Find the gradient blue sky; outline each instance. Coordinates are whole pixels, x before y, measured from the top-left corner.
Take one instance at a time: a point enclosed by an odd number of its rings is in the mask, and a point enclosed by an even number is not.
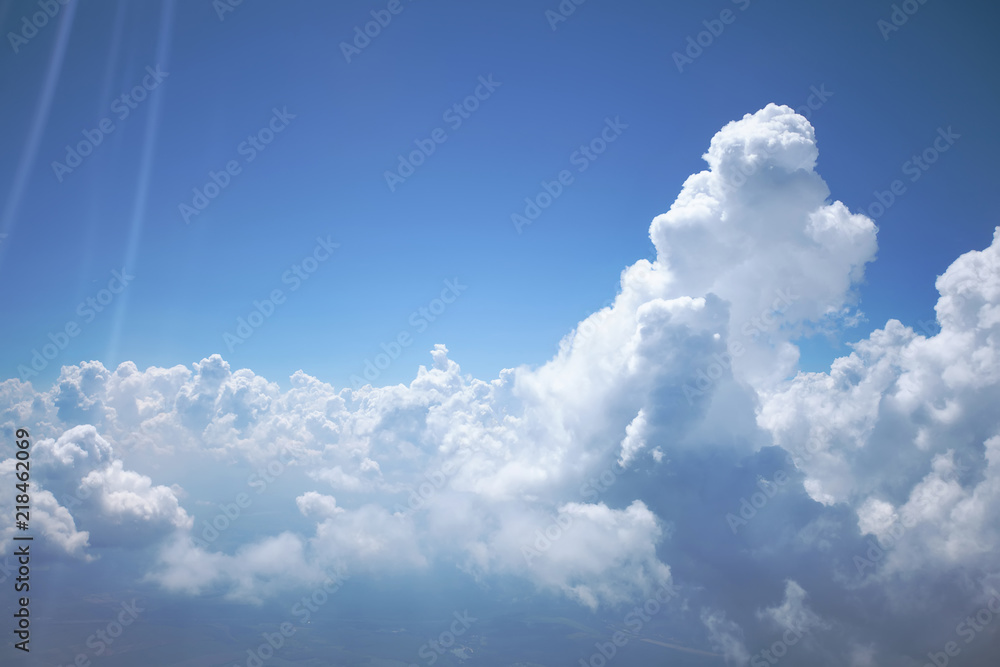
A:
[[[962,138],[879,219],[879,259],[868,268],[860,306],[868,319],[835,340],[854,341],[894,316],[909,324],[933,317],[934,279],[965,249],[985,247],[1000,216],[994,195],[1000,148],[993,120],[999,104],[995,4],[929,2],[886,41],[875,23],[892,12],[888,3],[728,3],[587,2],[553,31],[544,14],[549,4],[514,0],[503,4],[404,2],[402,12],[349,64],[338,47],[384,3],[242,3],[221,20],[210,2],[80,4],[67,24],[68,8],[14,53],[6,39],[0,69],[4,94],[0,170],[5,206],[0,254],[1,302],[7,315],[1,371],[7,378],[75,314],[76,305],[105,286],[113,270],[126,266],[137,278],[38,378],[51,381],[61,365],[95,358],[111,368],[129,359],[139,366],[188,364],[216,352],[281,384],[298,368],[341,387],[408,324],[409,314],[438,295],[445,279],[456,277],[469,288],[376,382],[407,382],[438,341],[475,377],[489,378],[505,367],[542,363],[554,354],[559,338],[615,293],[621,269],[654,252],[647,233],[650,220],[667,209],[687,176],[705,167],[700,157],[717,128],[772,101],[800,108],[816,85],[834,95],[811,115],[820,150],[819,173],[850,210],[863,210],[901,174],[903,162],[932,144],[938,128],[951,126]],[[281,274],[313,249],[317,235],[330,235],[341,249],[247,341],[230,354],[221,338],[262,297],[281,284]],[[572,151],[596,135],[607,117],[619,117],[629,128],[535,223],[517,235],[509,216],[568,164]],[[297,117],[189,226],[177,209],[236,153],[240,142],[266,124],[273,107],[286,108]],[[382,174],[442,123],[443,111],[474,91],[481,74],[502,84],[403,185],[390,193]],[[107,116],[117,127],[82,165],[58,182],[50,164]],[[681,74],[670,56],[728,6],[737,19]],[[124,121],[109,108],[116,97],[141,81],[147,64],[170,74]],[[803,344],[803,368],[818,370],[843,351],[822,338]],[[16,27],[34,3],[8,1],[0,4],[0,24]],[[64,58],[54,63],[59,34],[66,34]]]

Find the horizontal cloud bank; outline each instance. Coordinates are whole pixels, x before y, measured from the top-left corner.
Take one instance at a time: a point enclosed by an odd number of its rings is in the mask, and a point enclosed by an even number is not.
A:
[[[34,518],[45,548],[87,571],[109,548],[158,553],[145,576],[176,596],[216,595],[255,605],[284,590],[317,585],[328,577],[430,572],[444,565],[477,582],[512,576],[595,609],[633,603],[668,583],[681,593],[673,608],[713,649],[735,664],[759,665],[788,653],[791,665],[915,665],[949,641],[962,641],[963,664],[984,664],[995,628],[985,626],[967,645],[955,628],[1000,588],[1000,426],[996,409],[1000,384],[1000,229],[988,249],[964,254],[937,280],[939,333],[928,338],[892,319],[824,373],[797,373],[798,337],[847,326],[858,316],[856,287],[877,250],[875,224],[834,200],[815,168],[818,153],[813,127],[787,107],[771,105],[719,130],[704,157],[710,168],[688,178],[670,209],[650,224],[657,258],[625,268],[615,303],[588,317],[561,341],[557,356],[539,368],[508,369],[489,382],[463,375],[442,344],[409,385],[338,389],[298,371],[286,391],[245,369],[234,371],[218,354],[187,367],[137,369],[131,362],[109,371],[96,361],[63,368],[56,385],[41,391],[15,378],[0,384],[0,420],[9,429],[28,427],[34,435]],[[7,549],[15,531],[10,497],[0,499],[0,530]],[[0,464],[2,484],[13,487],[14,460]],[[261,519],[269,513],[290,518],[275,529]]]

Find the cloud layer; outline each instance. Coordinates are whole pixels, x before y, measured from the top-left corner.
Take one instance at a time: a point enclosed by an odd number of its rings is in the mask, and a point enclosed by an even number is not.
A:
[[[0,384],[0,420],[8,429],[34,425],[36,525],[51,549],[86,568],[107,549],[157,550],[146,577],[177,596],[220,594],[249,604],[340,574],[427,573],[442,565],[475,582],[511,576],[595,610],[628,604],[671,582],[682,593],[679,615],[734,664],[753,664],[780,642],[798,665],[906,665],[951,638],[954,626],[1000,584],[1000,426],[996,409],[1000,387],[1000,229],[989,248],[963,255],[937,280],[939,333],[928,338],[892,319],[824,373],[796,373],[799,336],[849,326],[857,315],[857,286],[877,250],[875,224],[836,201],[815,169],[818,152],[813,126],[786,107],[772,105],[720,129],[704,157],[710,168],[688,178],[670,209],[653,220],[649,231],[658,255],[624,269],[615,303],[591,315],[564,338],[555,357],[541,367],[509,369],[490,382],[467,377],[441,344],[409,385],[337,389],[299,370],[285,390],[246,369],[235,370],[218,354],[187,367],[108,370],[95,361],[64,367],[56,385],[42,390],[14,378]],[[0,536],[10,545],[12,507],[2,506]],[[0,464],[2,483],[13,485],[13,459]],[[985,638],[962,652],[969,661],[990,645]],[[268,516],[291,517],[277,529]]]

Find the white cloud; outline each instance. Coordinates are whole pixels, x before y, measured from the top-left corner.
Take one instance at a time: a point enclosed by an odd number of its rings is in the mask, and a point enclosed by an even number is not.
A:
[[[84,466],[89,468],[100,464],[109,461],[112,455],[112,446],[98,434],[96,429],[90,425],[79,425],[66,430],[57,440],[43,439],[34,446],[34,456],[39,465],[54,464],[65,467]]]
[[[326,518],[317,525],[315,536],[310,539],[310,546],[321,568],[369,573],[378,572],[419,571],[428,566],[428,561],[422,550],[419,536],[411,523],[401,522],[385,509],[368,503],[354,510],[340,512]]]
[[[55,498],[50,492],[42,490],[37,492],[32,496],[30,514],[32,518],[31,525],[39,529],[42,535],[53,544],[60,548],[65,554],[80,558],[85,561],[93,560],[92,556],[87,553],[89,533],[85,531],[78,531],[73,517],[67,509],[59,505]],[[5,537],[9,538],[16,534],[12,526],[5,530]],[[9,488],[14,488],[12,482]]]
[[[603,504],[567,503],[551,514],[524,512],[505,518],[496,530],[465,546],[471,557],[480,557],[471,564],[473,572],[480,575],[492,572],[518,573],[532,581],[541,588],[560,590],[589,607],[595,608],[602,603],[623,603],[635,596],[647,595],[670,580],[670,568],[656,557],[656,548],[663,536],[663,531],[656,517],[643,502],[637,500],[624,509],[615,510]]]
[[[814,498],[829,503],[846,502],[857,510],[860,530],[883,537],[894,523],[916,524],[902,539],[913,549],[896,549],[888,562],[913,568],[929,560],[983,564],[984,552],[1000,547],[996,534],[1000,516],[990,508],[998,483],[994,451],[1000,428],[1000,415],[992,408],[1000,398],[1000,323],[994,315],[1000,296],[1000,229],[989,248],[960,256],[936,282],[941,294],[937,306],[941,332],[927,338],[894,320],[856,345],[849,356],[836,360],[829,374],[801,374],[786,386],[766,396],[759,422],[774,433],[776,443],[791,451],[807,476],[807,489]]]
[[[322,574],[306,561],[304,541],[292,533],[286,532],[244,545],[231,555],[219,552],[209,552],[194,544],[191,539],[178,534],[162,549],[157,567],[147,575],[147,579],[159,584],[168,591],[191,595],[224,592],[227,599],[252,604],[260,604],[266,598],[285,591],[290,587],[306,586],[322,581]]]
[[[626,435],[621,444],[621,454],[619,460],[619,464],[623,467],[627,467],[640,451],[646,447],[646,443],[644,437],[644,430],[646,426],[645,413],[641,410],[626,428]]]
[[[746,647],[742,628],[736,623],[726,618],[725,613],[717,610],[702,610],[701,615],[701,620],[708,632],[708,638],[712,647],[723,655],[727,663],[732,662],[738,665],[745,665],[749,660],[749,653]]]
[[[876,250],[875,225],[834,199],[815,169],[818,154],[813,127],[786,107],[770,106],[727,125],[713,138],[705,156],[709,169],[688,177],[672,207],[649,226],[657,257],[625,268],[614,303],[589,316],[561,341],[556,355],[541,367],[508,369],[489,382],[465,376],[442,344],[409,385],[340,390],[299,370],[286,390],[215,355],[187,367],[140,369],[128,362],[111,371],[94,361],[65,367],[53,387],[39,391],[18,379],[0,383],[0,419],[6,428],[37,423],[36,448],[47,538],[75,557],[122,545],[159,545],[159,561],[148,577],[167,590],[190,596],[221,594],[249,603],[322,580],[325,572],[426,574],[441,566],[456,567],[475,580],[517,576],[542,591],[557,591],[589,608],[628,603],[671,581],[691,592],[686,621],[736,664],[773,639],[774,625],[810,630],[810,642],[795,648],[803,664],[888,664],[907,650],[893,643],[899,627],[943,613],[911,580],[947,582],[965,572],[1000,578],[994,555],[1000,548],[1000,425],[995,407],[1000,399],[1000,230],[989,249],[963,254],[938,280],[940,334],[925,338],[892,319],[824,373],[796,373],[798,336],[811,331],[838,332],[858,319],[856,288]],[[256,520],[234,519],[219,544],[195,544],[195,518],[186,508],[232,503],[242,493],[252,502]],[[790,479],[734,536],[725,518],[780,468]],[[896,543],[863,577],[854,570],[853,556],[865,553],[867,534]],[[976,597],[967,585],[947,611]],[[256,517],[288,516],[278,529]],[[784,601],[768,607],[776,590],[784,590]],[[72,503],[62,500],[83,490],[90,495]],[[611,470],[613,483],[591,484]],[[6,544],[14,528],[2,524]]]
[[[154,486],[150,478],[133,471],[124,470],[122,462],[115,460],[102,469],[92,471],[82,479],[81,486],[86,489],[100,508],[102,516],[117,523],[131,520],[149,523],[161,523],[179,529],[191,529],[193,522],[181,506],[172,489],[163,485]]]
[[[757,617],[769,620],[777,629],[790,630],[800,635],[822,627],[826,625],[805,603],[807,595],[805,591],[799,584],[792,580],[788,580],[785,585],[784,598],[781,604],[774,607],[765,608],[757,612]]]
[[[311,491],[296,498],[296,503],[300,511],[307,516],[313,515],[323,519],[330,518],[336,515],[344,512],[343,508],[338,507],[334,497]]]

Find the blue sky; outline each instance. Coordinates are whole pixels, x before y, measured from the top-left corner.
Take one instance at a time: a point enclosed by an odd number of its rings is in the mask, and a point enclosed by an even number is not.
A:
[[[719,0],[712,2],[302,2],[1,0],[0,309],[0,423],[8,441],[30,442],[33,560],[33,654],[17,664],[217,664],[277,667],[324,659],[332,664],[431,665],[737,665],[788,664],[912,667],[958,656],[970,667],[996,662],[1000,604],[1000,212],[996,204],[998,9],[990,3]],[[13,494],[0,493],[0,554],[12,553],[18,535]],[[90,640],[131,609],[139,616],[110,652]],[[14,446],[0,454],[0,487],[16,484]],[[9,619],[21,602],[3,594],[0,615]],[[6,590],[11,564],[0,555],[0,582]],[[302,599],[316,602],[310,623],[300,615]],[[289,624],[281,646],[260,644]]]
[[[962,250],[988,241],[998,211],[988,193],[995,178],[996,137],[988,120],[999,99],[991,77],[997,49],[987,35],[995,9],[988,5],[967,12],[930,2],[886,41],[877,25],[892,9],[871,3],[823,5],[695,3],[673,8],[649,3],[585,3],[553,30],[541,4],[512,2],[501,7],[404,3],[402,12],[348,64],[340,48],[379,6],[299,4],[284,9],[243,3],[220,19],[210,3],[181,2],[167,8],[109,3],[77,10],[36,153],[26,146],[59,32],[54,20],[0,64],[6,91],[3,182],[26,179],[1,249],[8,311],[18,313],[19,326],[8,331],[4,373],[14,376],[18,365],[127,262],[137,279],[46,371],[51,380],[57,364],[97,358],[111,367],[129,358],[141,366],[189,363],[215,352],[281,382],[299,368],[341,387],[407,325],[409,315],[439,294],[443,280],[457,277],[470,288],[383,373],[380,382],[408,382],[434,342],[444,342],[477,378],[550,358],[560,336],[613,295],[621,269],[652,251],[646,232],[649,221],[667,208],[687,175],[704,168],[700,156],[717,128],[772,101],[801,108],[815,85],[833,93],[812,116],[821,150],[820,168],[834,195],[853,209],[866,209],[901,174],[902,163],[932,144],[939,127],[952,127],[962,138],[878,220],[880,254],[859,294],[867,322],[836,337],[841,343],[859,338],[892,316],[910,323],[933,316],[933,280]],[[317,235],[331,235],[341,250],[250,339],[230,354],[221,337],[313,247]],[[599,132],[606,117],[620,117],[629,129],[530,226],[517,233],[509,217],[569,164],[571,154]],[[243,160],[237,145],[266,125],[275,106],[296,117],[205,211],[186,224],[177,209],[231,159]],[[81,166],[58,181],[50,164],[107,116],[117,127]],[[382,174],[439,126],[449,138],[393,193]],[[736,19],[681,73],[671,56],[728,7]],[[478,77],[490,75],[501,84],[457,130],[442,120],[443,112],[475,91]],[[157,64],[170,75],[122,121],[110,106]],[[833,359],[826,342],[807,343],[804,366],[818,371]],[[4,22],[17,22],[31,4],[5,3]]]

